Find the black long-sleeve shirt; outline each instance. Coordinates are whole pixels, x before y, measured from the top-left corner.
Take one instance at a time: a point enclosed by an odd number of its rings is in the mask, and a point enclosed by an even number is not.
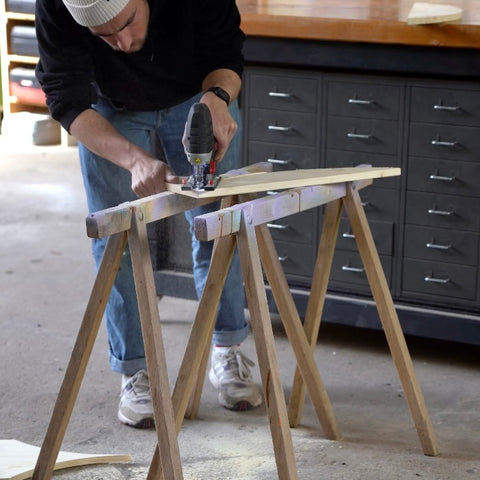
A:
[[[47,98],[47,104],[53,118],[57,119],[67,131],[75,118],[97,101],[99,95],[108,98],[115,106],[133,111],[151,111],[170,107],[186,100],[201,91],[201,83],[209,72],[220,68],[231,69],[241,76],[243,67],[242,50],[244,35],[240,28],[240,16],[234,0],[147,0],[150,8],[150,14],[147,39],[143,48],[137,53],[126,53],[115,51],[103,40],[91,34],[89,30],[75,22],[61,0],[36,0],[36,30],[40,53],[40,60],[35,71]]]

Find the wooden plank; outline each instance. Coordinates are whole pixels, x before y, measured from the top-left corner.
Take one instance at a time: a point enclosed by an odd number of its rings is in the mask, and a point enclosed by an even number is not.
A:
[[[365,213],[363,209],[359,195],[354,185],[349,185],[346,196],[343,201],[367,276],[377,307],[379,315],[387,340],[393,360],[398,372],[418,435],[425,454],[434,456],[438,454],[438,450],[434,433],[412,362],[383,270]]]
[[[187,196],[198,198],[205,198],[250,193],[263,192],[309,186],[325,185],[358,180],[397,176],[401,174],[400,168],[392,167],[374,167],[366,166],[364,167],[332,168],[316,169],[303,169],[251,174],[247,175],[223,177],[218,186],[215,190],[198,192],[190,190],[181,190],[181,184],[167,184],[167,189],[172,192]]]
[[[127,239],[127,234],[123,232],[109,238],[104,253],[94,284],[84,316],[56,402],[43,444],[33,473],[32,480],[46,480],[51,478],[55,464],[74,406],[98,332],[103,316],[104,310],[120,265]]]
[[[11,440],[0,440],[0,480],[26,480],[32,477],[34,467],[37,460],[40,449],[38,447],[21,442],[17,440],[9,439]],[[59,451],[54,467],[54,471],[75,467],[99,464],[125,462],[132,462],[131,455],[121,454],[82,454],[73,452]]]
[[[131,224],[132,209],[141,210],[143,213],[144,223],[149,223],[181,213],[196,207],[208,204],[216,200],[214,196],[200,199],[195,197],[189,197],[184,195],[178,196],[171,192],[163,192],[157,194],[130,202],[126,202],[117,206],[92,213],[87,216],[86,221],[87,235],[91,238],[100,238],[120,232],[128,230]],[[240,169],[232,170],[225,174],[225,178],[232,176],[237,176],[255,172],[270,172],[273,166],[267,162],[259,162]]]
[[[407,23],[410,25],[416,25],[440,23],[455,21],[461,20],[463,11],[462,8],[450,5],[438,4],[419,2],[415,2],[412,7],[407,17]]]
[[[148,371],[157,439],[161,465],[164,478],[170,480],[182,480],[183,476],[174,418],[174,413],[168,378],[165,353],[160,321],[150,253],[147,235],[146,224],[143,220],[143,211],[134,211],[132,217],[132,226],[128,233],[129,248],[131,253],[133,270],[143,339]],[[149,478],[154,478],[150,473]]]
[[[338,440],[340,436],[336,419],[327,393],[313,357],[313,350],[308,341],[281,265],[278,256],[270,231],[266,225],[261,225],[256,228],[258,245],[262,264],[274,297],[282,322],[296,358],[299,369],[307,387],[316,413],[326,437],[333,440]]]

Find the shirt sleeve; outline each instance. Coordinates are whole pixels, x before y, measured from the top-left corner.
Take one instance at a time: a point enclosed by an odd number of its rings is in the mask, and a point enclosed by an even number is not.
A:
[[[53,118],[59,121],[68,132],[72,121],[83,111],[89,108],[97,99],[97,94],[94,83],[90,36],[87,29],[77,24],[70,15],[61,0],[37,0],[35,22],[37,39],[39,47],[40,58],[36,68],[36,75],[46,95],[47,106]]]

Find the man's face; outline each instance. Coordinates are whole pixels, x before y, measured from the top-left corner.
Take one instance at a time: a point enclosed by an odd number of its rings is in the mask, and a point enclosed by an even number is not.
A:
[[[127,53],[133,53],[139,51],[143,46],[146,40],[149,17],[149,8],[147,0],[130,0],[126,7],[115,17],[107,23],[94,27],[90,27],[91,32],[105,41],[115,50]]]

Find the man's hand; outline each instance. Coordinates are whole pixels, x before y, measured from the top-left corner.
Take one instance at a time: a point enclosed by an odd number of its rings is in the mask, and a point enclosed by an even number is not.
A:
[[[212,119],[212,124],[215,141],[215,155],[214,160],[219,163],[223,158],[228,148],[233,137],[237,131],[238,125],[230,114],[225,102],[212,93],[208,92],[202,97],[201,102],[204,103],[209,107]]]
[[[132,175],[132,189],[137,196],[141,197],[145,197],[165,191],[166,187],[165,183],[179,183],[179,178],[173,174],[171,170],[167,164],[151,157],[146,156],[136,159],[132,166],[130,171]]]

